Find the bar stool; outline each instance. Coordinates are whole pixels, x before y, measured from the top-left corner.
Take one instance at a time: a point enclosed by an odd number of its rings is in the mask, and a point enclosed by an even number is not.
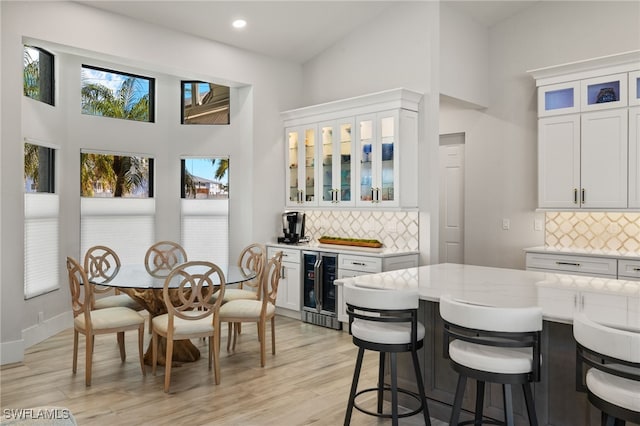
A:
[[[417,311],[419,299],[417,290],[393,290],[361,286],[354,282],[346,282],[343,291],[349,318],[349,332],[353,337],[353,342],[359,349],[344,424],[349,425],[354,407],[365,414],[392,419],[392,424],[397,426],[399,418],[411,416],[423,412],[425,425],[430,425],[430,419],[417,352],[423,345],[425,328],[417,319]],[[379,352],[378,383],[376,387],[357,391],[359,377],[365,350],[369,350]],[[411,352],[418,390],[418,394],[398,387],[397,380],[397,356],[398,352]],[[370,392],[377,392],[377,413],[360,407],[355,401],[358,396]],[[407,395],[418,401],[420,405],[417,409],[400,414],[398,408],[398,392]],[[390,365],[391,387],[384,384],[385,359],[387,352],[390,356]],[[383,391],[391,391],[391,413],[383,413]]]
[[[477,425],[497,422],[483,418],[484,390],[485,382],[502,383],[505,418],[505,425],[514,425],[511,385],[518,384],[522,386],[530,425],[537,425],[537,420],[530,383],[539,381],[541,360],[540,349],[540,339],[542,327],[542,310],[538,307],[516,308],[500,308],[474,304],[454,299],[449,295],[443,295],[440,300],[440,314],[444,321],[444,356],[450,359],[452,368],[459,374],[454,403],[449,424],[453,426],[458,424],[467,378],[475,379],[477,388],[474,421],[459,423]]]
[[[640,332],[634,332],[611,327],[591,321],[584,313],[574,315],[573,331],[576,342],[576,390],[586,392],[590,403],[602,412],[602,425],[624,425],[626,421],[640,423]],[[583,370],[585,365],[589,367],[585,375]]]

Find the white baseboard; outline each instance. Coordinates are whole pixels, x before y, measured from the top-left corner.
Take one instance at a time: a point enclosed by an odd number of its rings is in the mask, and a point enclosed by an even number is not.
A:
[[[69,328],[73,327],[73,314],[69,311],[46,320],[39,324],[34,325],[23,330],[21,340],[0,343],[0,365],[22,362],[24,358],[24,350],[56,334]]]

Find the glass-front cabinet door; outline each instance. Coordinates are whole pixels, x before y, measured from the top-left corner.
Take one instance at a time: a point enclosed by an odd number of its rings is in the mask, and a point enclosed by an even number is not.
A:
[[[319,174],[321,197],[319,204],[330,206],[351,206],[355,204],[352,192],[354,178],[352,174],[354,159],[354,147],[352,133],[354,120],[352,118],[319,123],[321,142],[320,152],[322,167]]]
[[[640,71],[629,72],[629,94],[628,98],[629,106],[635,106],[640,105]]]
[[[289,169],[286,178],[288,191],[287,206],[313,205],[317,205],[316,194],[316,124],[312,125],[295,127],[286,129],[287,149],[287,156],[289,165]]]
[[[356,204],[362,206],[378,205],[383,206],[394,206],[398,205],[396,192],[399,172],[397,151],[399,115],[397,110],[357,117],[357,125],[358,154],[357,187],[358,191]]]

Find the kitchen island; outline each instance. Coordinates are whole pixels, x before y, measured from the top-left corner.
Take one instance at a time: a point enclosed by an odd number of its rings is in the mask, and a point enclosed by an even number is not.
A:
[[[600,424],[600,414],[588,402],[585,394],[575,391],[575,343],[572,332],[573,313],[584,312],[594,320],[622,328],[640,331],[640,282],[519,270],[452,264],[439,264],[337,280],[335,285],[341,285],[350,280],[371,286],[391,289],[418,288],[420,302],[420,317],[427,330],[421,358],[426,390],[432,416],[447,421],[454,397],[457,376],[443,357],[443,324],[439,314],[438,303],[441,295],[450,294],[456,298],[476,303],[508,307],[540,306],[543,310],[542,357],[543,361],[541,381],[534,384],[534,397],[540,425],[562,425],[583,426]],[[499,385],[490,385],[485,392],[485,416],[502,420],[502,393]],[[403,386],[415,390],[410,360],[402,358]],[[516,424],[528,424],[523,400],[517,393],[514,397],[514,408],[517,414]],[[475,398],[475,383],[471,382],[467,387],[463,409],[473,410]]]

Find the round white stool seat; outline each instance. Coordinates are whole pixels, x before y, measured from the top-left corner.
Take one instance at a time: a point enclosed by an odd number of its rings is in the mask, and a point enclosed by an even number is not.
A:
[[[352,335],[357,338],[364,341],[382,344],[407,344],[411,343],[411,324],[407,323],[381,323],[359,319],[354,319],[351,328]],[[417,341],[423,340],[425,335],[425,328],[419,321],[417,324]]]
[[[459,340],[455,340],[450,343],[449,350],[449,355],[452,360],[457,363],[476,370],[484,371],[502,374],[524,374],[532,371],[532,352],[530,348],[514,348],[494,347],[475,344]]]
[[[617,406],[622,407],[635,412],[640,412],[640,382],[612,375],[596,369],[590,369],[586,375],[586,386],[592,393],[601,399]]]

